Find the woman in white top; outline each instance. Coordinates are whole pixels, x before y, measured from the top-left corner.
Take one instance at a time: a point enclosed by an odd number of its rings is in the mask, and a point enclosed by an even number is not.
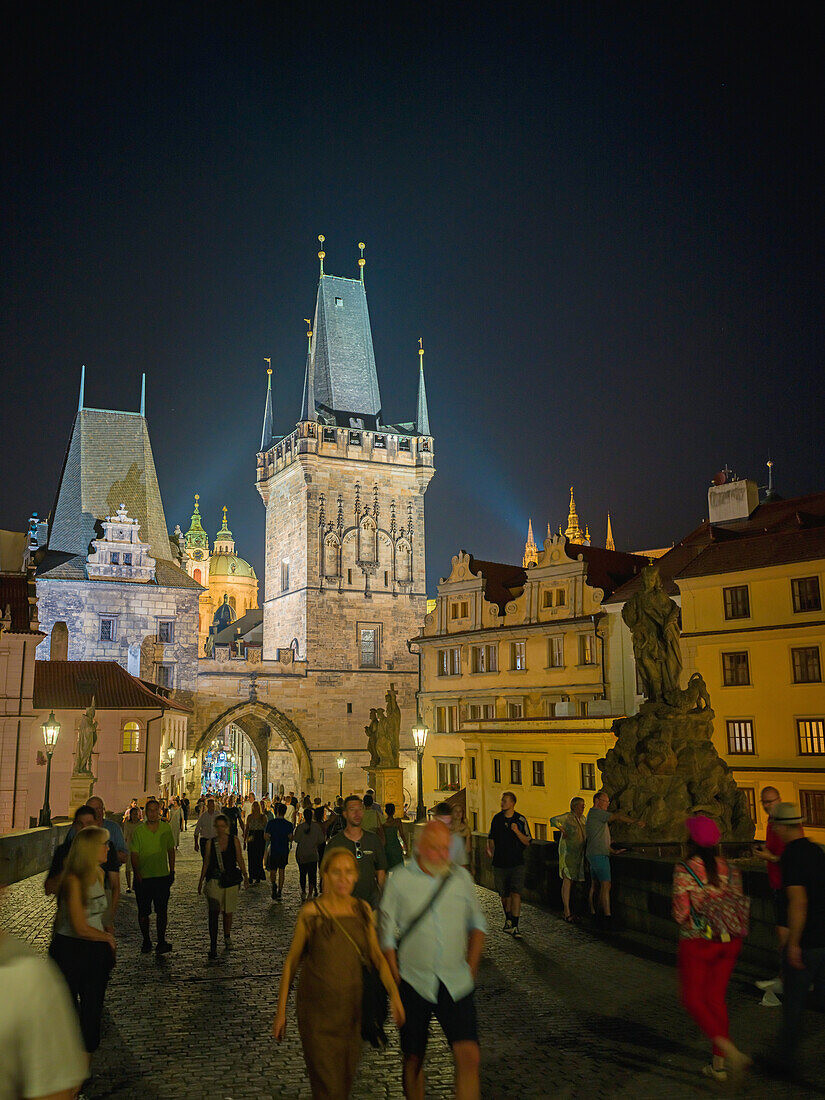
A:
[[[89,1056],[98,1048],[100,1040],[100,1024],[106,988],[115,957],[116,946],[101,866],[106,861],[109,835],[105,828],[87,827],[77,834],[67,855],[58,896],[58,908],[49,953],[63,973],[79,1015],[84,1044]]]
[[[179,848],[179,842],[183,819],[182,810],[179,799],[176,797],[170,801],[168,820],[174,837],[175,848]]]

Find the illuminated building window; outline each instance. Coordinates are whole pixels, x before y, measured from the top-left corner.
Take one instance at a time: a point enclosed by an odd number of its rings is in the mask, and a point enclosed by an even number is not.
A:
[[[799,793],[801,810],[807,825],[815,827],[825,827],[825,790],[800,790]]]
[[[723,686],[746,686],[750,684],[749,663],[749,657],[747,651],[722,653],[723,675]]]
[[[596,767],[595,763],[589,762],[584,762],[580,764],[580,789],[585,790],[596,790]]]
[[[825,755],[825,719],[797,719],[797,726],[800,755]]]
[[[532,761],[532,778],[533,786],[545,786],[545,782],[544,761]]]
[[[435,732],[440,733],[450,733],[458,731],[459,727],[459,718],[457,705],[443,705],[435,707],[435,713],[436,725]]]
[[[522,765],[520,760],[515,759],[510,761],[510,783],[514,785],[521,785],[522,781]]]
[[[518,719],[523,717],[524,704],[522,700],[515,701],[511,700],[507,702],[507,717],[509,718]]]
[[[197,583],[201,583],[202,575],[200,569],[195,569],[193,574],[193,578]]]
[[[493,764],[493,782],[497,784],[501,784],[501,763],[500,759],[494,758],[492,762]]]
[[[821,598],[819,580],[817,576],[793,579],[792,584],[793,609],[796,613],[821,610]]]
[[[752,720],[734,719],[726,722],[727,734],[728,754],[745,755],[755,754],[754,728]]]
[[[339,309],[343,309],[343,299],[339,297],[335,297],[335,307]]]
[[[723,588],[724,614],[726,620],[746,618],[750,616],[749,595],[749,590],[747,585]]]
[[[526,670],[526,641],[516,641],[510,643],[510,666],[511,670]]]
[[[555,604],[557,607],[566,606],[566,593],[564,588],[560,588],[555,590]]]
[[[461,674],[461,647],[452,647],[447,649],[438,650],[438,676],[456,676]]]
[[[493,644],[488,645],[472,646],[471,664],[472,672],[476,673],[497,672],[497,645]]]
[[[583,634],[578,637],[579,659],[579,665],[588,665],[595,664],[595,637],[591,634]]]
[[[552,668],[560,668],[564,667],[564,644],[563,634],[549,637],[548,644],[548,665]]]
[[[122,732],[122,740],[121,751],[125,753],[140,751],[140,728],[138,722],[132,721],[124,724]]]
[[[821,668],[819,650],[818,646],[792,648],[793,679],[795,683],[816,683],[821,682]]]
[[[437,761],[437,786],[440,791],[455,791],[459,790],[461,786],[460,763],[451,761]]]

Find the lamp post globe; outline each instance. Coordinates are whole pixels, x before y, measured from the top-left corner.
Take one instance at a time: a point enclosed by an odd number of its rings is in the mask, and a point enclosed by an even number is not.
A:
[[[426,818],[426,809],[423,794],[423,779],[422,762],[429,731],[428,727],[419,721],[412,728],[411,732],[417,755],[417,778],[418,798],[416,816],[416,822],[423,822]]]
[[[346,760],[343,754],[339,754],[336,762],[339,770],[339,797],[343,798],[343,774],[346,763]]]
[[[51,711],[49,717],[42,725],[43,737],[47,755],[47,768],[45,786],[44,804],[40,814],[39,825],[49,827],[51,822],[49,798],[50,792],[50,772],[52,756],[59,736],[61,726],[55,717],[53,709]]]

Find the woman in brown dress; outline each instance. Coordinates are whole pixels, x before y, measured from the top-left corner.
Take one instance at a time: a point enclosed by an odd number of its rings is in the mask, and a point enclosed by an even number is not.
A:
[[[326,853],[322,865],[323,885],[321,898],[309,902],[301,909],[282,975],[273,1033],[280,1042],[286,1030],[287,1002],[293,978],[300,967],[297,1001],[298,1026],[314,1100],[348,1100],[361,1054],[362,964],[373,963],[389,996],[393,1018],[400,1028],[405,1017],[399,993],[378,942],[369,904],[351,896],[358,876],[354,855],[346,848],[334,848]]]

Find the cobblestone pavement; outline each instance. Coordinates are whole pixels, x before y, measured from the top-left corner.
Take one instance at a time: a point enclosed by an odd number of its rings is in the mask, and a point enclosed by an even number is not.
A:
[[[698,1074],[708,1060],[706,1043],[679,1006],[673,960],[617,942],[604,940],[529,905],[523,910],[521,943],[502,934],[499,902],[490,892],[478,891],[490,928],[478,991],[483,1098],[590,1098],[608,1093],[613,1098],[732,1096],[795,1098],[821,1096],[825,1018],[809,1012],[805,1048],[806,1084],[785,1085],[752,1075],[742,1087],[715,1085]],[[119,958],[109,986],[102,1047],[94,1059],[95,1078],[88,1094],[96,1098],[185,1098],[192,1100],[238,1100],[249,1097],[309,1098],[296,1023],[291,1019],[284,1044],[276,1045],[270,1032],[279,976],[299,905],[296,866],[289,866],[283,904],[271,902],[268,886],[257,886],[242,895],[233,936],[235,948],[217,963],[207,964],[206,904],[196,893],[199,864],[184,833],[170,911],[169,936],[175,951],[161,959],[140,955],[134,896],[125,894],[118,916]],[[7,931],[47,950],[54,903],[42,894],[42,875],[8,887],[0,900],[0,922]],[[766,1049],[779,1023],[778,1010],[760,1008],[755,988],[743,978],[733,981],[729,996],[733,1037],[747,1050]],[[401,1097],[397,1035],[385,1052],[364,1051],[354,1097],[389,1100]],[[450,1052],[435,1024],[428,1056],[428,1098],[453,1095]]]

